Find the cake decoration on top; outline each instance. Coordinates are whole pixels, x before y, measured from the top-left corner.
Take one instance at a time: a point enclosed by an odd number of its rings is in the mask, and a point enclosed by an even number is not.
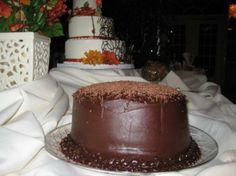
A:
[[[76,16],[101,16],[102,14],[102,10],[101,12],[102,6],[102,0],[74,0],[73,5],[74,10],[73,11],[73,15]]]
[[[87,52],[85,52],[85,57],[80,58],[78,61],[79,62],[86,64],[90,64],[94,65],[99,64],[106,64],[110,65],[114,64],[115,65],[120,64],[120,62],[118,58],[116,56],[114,52],[109,51],[105,50],[102,52],[95,50],[90,50]]]
[[[106,99],[127,99],[133,101],[145,103],[164,103],[180,101],[185,101],[185,95],[183,94],[179,91],[173,88],[158,84],[151,83],[147,82],[127,81],[115,81],[111,82],[107,82],[96,84],[91,85],[85,88],[82,88],[79,90],[73,95],[75,99],[79,99],[82,101],[89,97],[89,98],[93,98],[95,100],[100,100],[101,98]]]

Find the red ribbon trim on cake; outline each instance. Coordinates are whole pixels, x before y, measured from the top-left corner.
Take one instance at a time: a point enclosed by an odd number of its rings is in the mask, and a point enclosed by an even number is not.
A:
[[[71,58],[65,58],[64,61],[69,62],[81,62],[81,59]]]
[[[80,36],[78,37],[70,37],[70,39],[100,39],[109,40],[113,40],[111,39],[115,40],[116,39],[111,37],[97,36]]]

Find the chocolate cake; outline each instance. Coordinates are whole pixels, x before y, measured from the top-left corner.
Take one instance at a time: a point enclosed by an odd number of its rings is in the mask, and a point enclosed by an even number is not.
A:
[[[115,81],[96,84],[79,89],[73,96],[74,100],[73,105],[71,133],[61,141],[60,145],[63,153],[70,159],[74,161],[90,167],[114,171],[146,172],[171,171],[187,168],[194,164],[200,157],[200,151],[197,144],[190,135],[187,114],[186,97],[179,91],[173,88],[157,84],[152,83],[129,81]]]

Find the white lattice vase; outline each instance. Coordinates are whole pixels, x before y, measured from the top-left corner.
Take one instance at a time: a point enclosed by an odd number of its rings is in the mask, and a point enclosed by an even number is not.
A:
[[[50,38],[43,36],[33,32],[9,32],[7,33],[0,33],[0,91],[6,89],[28,82],[39,79],[46,75],[48,72],[49,65],[50,47],[50,42],[51,42]]]

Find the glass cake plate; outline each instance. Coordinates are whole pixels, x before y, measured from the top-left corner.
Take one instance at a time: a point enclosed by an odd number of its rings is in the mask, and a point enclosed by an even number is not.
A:
[[[120,171],[111,171],[103,170],[86,166],[80,163],[77,163],[71,160],[64,156],[65,155],[61,152],[60,145],[61,140],[69,134],[71,130],[71,124],[67,124],[56,129],[47,134],[45,140],[45,147],[48,152],[55,157],[70,163],[75,164],[79,167],[83,168],[84,169],[89,169],[90,171],[102,173],[110,175],[127,175],[128,172],[130,176],[131,175],[140,175],[138,176],[150,174],[151,173],[143,173]],[[190,168],[194,167],[199,166],[211,160],[217,155],[218,151],[218,146],[215,140],[209,135],[205,132],[195,127],[191,126],[190,127],[190,132],[192,137],[198,145],[201,151],[201,157],[196,163],[188,167]]]

